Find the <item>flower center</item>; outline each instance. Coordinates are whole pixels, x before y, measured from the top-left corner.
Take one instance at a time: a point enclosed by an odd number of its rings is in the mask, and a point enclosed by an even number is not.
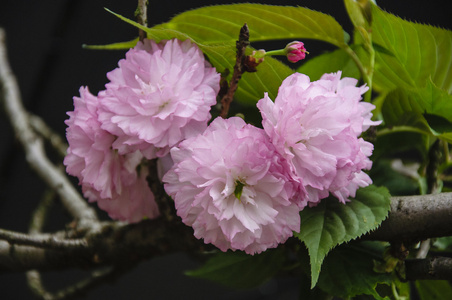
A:
[[[243,191],[243,187],[246,185],[239,180],[236,180],[236,183],[234,193],[235,197],[241,202],[241,196]]]

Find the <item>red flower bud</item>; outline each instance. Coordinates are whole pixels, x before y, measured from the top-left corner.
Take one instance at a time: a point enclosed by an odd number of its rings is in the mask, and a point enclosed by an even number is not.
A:
[[[308,53],[304,47],[304,42],[295,41],[288,44],[287,45],[285,49],[287,57],[289,61],[294,63],[299,61],[305,58],[306,54],[307,53]]]

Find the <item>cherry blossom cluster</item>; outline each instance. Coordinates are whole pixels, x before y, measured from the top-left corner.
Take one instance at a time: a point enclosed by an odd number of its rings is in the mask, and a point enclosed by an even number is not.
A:
[[[368,157],[372,154],[373,145],[359,137],[363,131],[367,130],[371,125],[379,125],[380,121],[371,121],[373,104],[361,101],[361,96],[369,89],[365,86],[356,87],[358,80],[351,78],[341,78],[341,72],[333,74],[325,74],[318,80],[311,83],[308,76],[298,73],[293,74],[284,80],[274,102],[267,95],[258,102],[257,106],[260,110],[263,118],[263,127],[280,154],[287,160],[292,179],[305,187],[307,192],[305,204],[314,205],[331,193],[345,204],[349,196],[354,197],[357,189],[369,185],[372,181],[362,170],[371,168],[372,162]]]
[[[306,205],[315,205],[331,193],[344,203],[354,196],[357,189],[369,185],[372,179],[362,170],[371,168],[372,163],[369,158],[374,146],[358,137],[370,126],[380,124],[371,120],[373,105],[359,100],[367,87],[356,87],[357,79],[341,78],[341,72],[335,74],[325,74],[320,80],[311,82],[306,75],[296,73],[285,79],[274,102],[267,95],[256,104],[263,117],[263,130],[248,124],[236,117],[225,120],[219,118],[214,120],[203,134],[186,140],[170,151],[175,164],[163,178],[167,193],[173,197],[177,211],[184,223],[194,228],[195,236],[222,249],[242,250],[250,254],[259,253],[286,241],[295,231],[299,231],[300,218],[299,213]]]
[[[66,121],[69,146],[64,162],[68,173],[78,178],[84,194],[91,202],[97,202],[99,207],[107,212],[111,218],[135,223],[145,218],[155,218],[159,213],[154,197],[147,182],[148,171],[145,160],[162,157],[169,153],[169,149],[188,137],[196,136],[205,130],[210,119],[210,107],[216,103],[216,96],[219,90],[220,75],[216,71],[204,58],[203,53],[188,40],[183,42],[175,39],[157,44],[149,39],[138,43],[136,47],[128,51],[125,58],[118,63],[119,67],[107,74],[109,81],[104,90],[94,97],[86,88],[80,88],[80,97],[74,97],[74,111],[68,113],[70,118]]]
[[[359,137],[363,131],[378,123],[371,120],[373,105],[361,101],[367,87],[356,87],[357,79],[341,78],[341,72],[325,75],[319,80],[312,82],[306,75],[295,73],[284,80],[274,102],[266,95],[256,104],[263,117],[263,129],[246,123],[242,118],[234,117],[228,119],[216,118],[208,125],[211,106],[215,104],[221,76],[205,60],[200,49],[189,41],[169,40],[159,44],[146,40],[127,53],[125,59],[119,62],[119,67],[108,74],[110,81],[97,96],[90,94],[87,88],[81,88],[79,97],[74,97],[74,111],[69,113],[67,136],[70,145],[65,162],[68,173],[78,177],[84,193],[90,201],[94,201],[113,218],[133,222],[158,216],[158,209],[146,179],[148,173],[146,162],[157,157],[165,164],[162,179],[166,192],[173,198],[177,213],[185,224],[193,227],[195,236],[225,251],[229,249],[255,254],[284,242],[300,229],[300,211],[308,205],[313,206],[331,194],[344,203],[354,196],[358,188],[369,185],[372,181],[363,170],[370,169],[373,146]],[[300,41],[287,51],[304,55],[305,51]]]

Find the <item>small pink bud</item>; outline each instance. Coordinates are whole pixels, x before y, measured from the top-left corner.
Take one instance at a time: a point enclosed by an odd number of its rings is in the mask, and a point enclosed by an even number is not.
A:
[[[305,58],[307,52],[309,54],[304,47],[304,43],[299,41],[295,41],[286,45],[285,51],[286,51],[287,58],[289,61],[294,63],[299,61]]]

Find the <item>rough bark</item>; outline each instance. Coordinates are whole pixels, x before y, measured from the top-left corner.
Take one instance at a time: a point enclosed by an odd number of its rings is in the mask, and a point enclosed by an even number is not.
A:
[[[412,242],[425,240],[425,239],[452,235],[452,193],[440,193],[442,194],[415,196],[392,197],[391,202],[391,209],[388,217],[376,231],[368,234],[365,238],[368,239],[386,241],[397,241]]]
[[[405,264],[406,280],[452,280],[452,258],[444,257],[431,257],[433,258],[422,259],[418,259],[406,260]]]

